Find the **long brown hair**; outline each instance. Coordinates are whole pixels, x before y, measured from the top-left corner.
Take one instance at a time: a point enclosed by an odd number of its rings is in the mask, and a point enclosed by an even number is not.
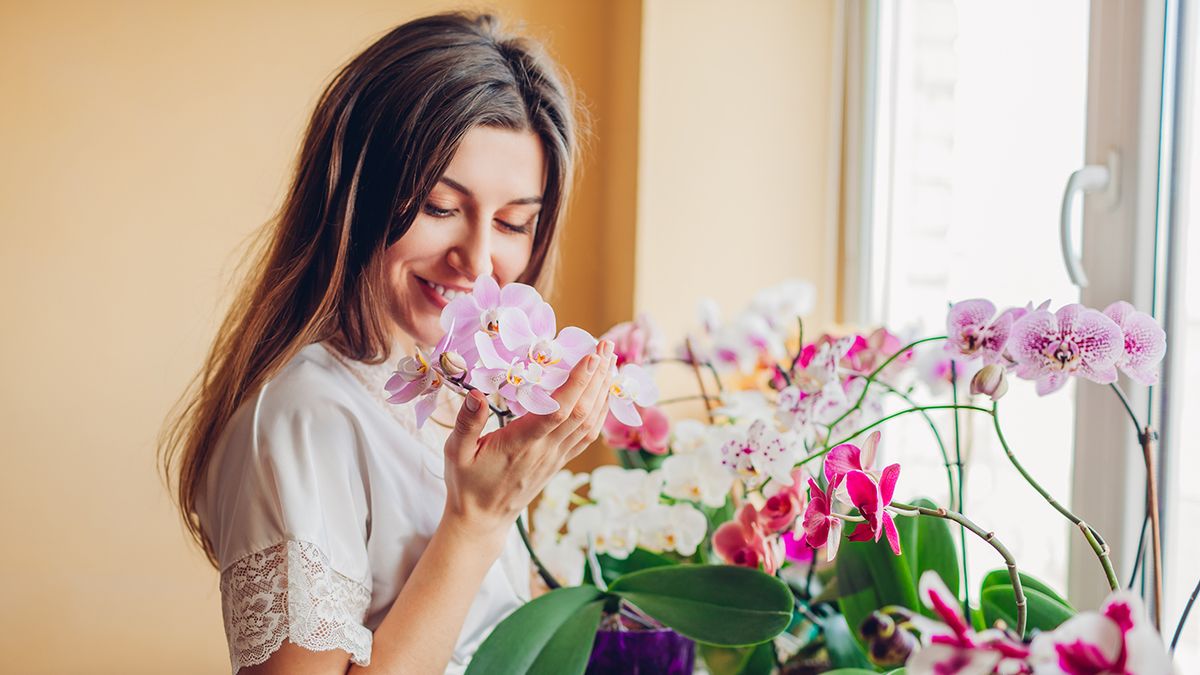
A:
[[[177,469],[176,499],[186,527],[215,566],[215,554],[194,509],[212,449],[236,410],[304,346],[326,339],[349,358],[378,364],[385,358],[390,341],[381,312],[389,292],[382,271],[383,253],[407,231],[468,130],[478,125],[533,132],[542,140],[547,161],[547,178],[530,261],[519,279],[547,293],[555,262],[555,231],[565,208],[578,151],[574,95],[538,43],[505,34],[494,16],[451,13],[417,19],[393,29],[344,66],[323,92],[307,128],[290,189],[276,217],[267,226],[253,264],[217,334],[204,365],[182,398],[159,443],[160,464],[169,486]]]

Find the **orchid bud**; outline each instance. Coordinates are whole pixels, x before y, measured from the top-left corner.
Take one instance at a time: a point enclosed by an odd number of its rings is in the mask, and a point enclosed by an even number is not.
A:
[[[1002,397],[1008,389],[1004,368],[996,364],[991,364],[983,367],[972,379],[970,387],[971,394],[980,394],[988,396],[994,401]]]
[[[859,633],[868,646],[868,655],[872,663],[883,668],[892,668],[903,666],[917,645],[917,639],[900,623],[887,613],[877,611],[866,617],[859,628]]]
[[[456,352],[452,351],[445,351],[440,356],[439,361],[441,368],[445,375],[452,379],[458,379],[467,372],[467,365],[464,358]]]

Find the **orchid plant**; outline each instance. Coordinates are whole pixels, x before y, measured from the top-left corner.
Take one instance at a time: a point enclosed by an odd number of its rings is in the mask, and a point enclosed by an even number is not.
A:
[[[602,335],[614,344],[617,364],[603,436],[622,462],[583,475],[564,471],[550,482],[532,514],[534,533],[527,543],[548,587],[597,587],[646,569],[750,568],[787,582],[793,607],[789,630],[756,645],[703,637],[702,643],[747,644],[733,662],[705,647],[710,672],[721,673],[718,663],[773,664],[785,672],[816,672],[833,667],[894,667],[907,664],[907,673],[1157,673],[1171,658],[1137,600],[1122,592],[1102,535],[1050,495],[1021,464],[1003,434],[998,405],[1013,379],[1031,381],[1038,395],[1053,395],[1073,377],[1109,386],[1122,399],[1149,462],[1155,433],[1137,419],[1117,381],[1121,372],[1140,385],[1153,385],[1166,337],[1153,318],[1120,301],[1100,311],[1071,303],[1052,312],[1048,303],[999,310],[989,299],[970,299],[950,306],[944,336],[906,339],[883,328],[864,334],[823,335],[806,342],[803,321],[816,295],[810,284],[794,280],[759,293],[745,310],[725,322],[712,302],[701,302],[698,328],[669,354],[652,320],[645,314]],[[553,311],[531,288],[515,284],[501,288],[482,276],[472,293],[454,299],[441,318],[447,334],[433,350],[402,361],[387,389],[398,404],[418,399],[418,414],[440,387],[489,393],[497,417],[553,412],[552,392],[597,340],[576,327],[557,331]],[[1022,572],[999,537],[962,514],[963,470],[957,421],[961,413],[989,415],[1005,454],[1025,480],[1086,537],[1114,593],[1099,614],[1078,613],[1052,589]],[[886,424],[908,414],[927,421],[947,469],[949,504],[896,500],[902,466],[883,461]],[[974,604],[965,584],[965,535],[978,536],[997,552],[1005,567],[987,576]],[[654,376],[660,367],[690,368],[700,393],[659,401]],[[935,410],[954,414],[954,457],[932,417]],[[614,626],[665,624],[632,603],[629,618]],[[702,418],[667,415],[667,405],[700,403]],[[949,388],[950,403],[918,404],[918,387],[935,396]],[[1147,519],[1156,530],[1158,516],[1152,509]]]

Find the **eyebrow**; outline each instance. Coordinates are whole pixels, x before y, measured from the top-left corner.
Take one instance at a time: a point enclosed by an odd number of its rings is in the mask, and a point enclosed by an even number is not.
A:
[[[467,187],[456,181],[450,178],[443,176],[438,181],[447,185],[447,186],[469,198],[475,199],[474,194]],[[534,196],[515,199],[508,202],[508,205],[516,205],[541,204],[543,199],[539,196]]]

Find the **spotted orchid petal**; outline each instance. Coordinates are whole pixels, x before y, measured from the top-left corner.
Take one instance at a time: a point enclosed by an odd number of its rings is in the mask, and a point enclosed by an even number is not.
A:
[[[1165,354],[1166,344],[1165,332],[1152,317],[1145,313],[1137,311],[1129,302],[1119,301],[1105,309],[1103,313],[1119,325],[1123,334],[1123,356],[1117,361],[1117,367],[1138,383],[1147,386],[1155,385],[1158,380],[1157,366]]]
[[[1111,319],[1097,311],[1076,304],[1062,307],[1054,315],[1046,310],[1035,310],[1025,315],[1014,325],[1008,347],[1009,351],[1017,363],[1016,373],[1019,377],[1038,380],[1038,394],[1044,395],[1061,388],[1069,376],[1077,375],[1104,385],[1116,380],[1116,362],[1121,355],[1122,335],[1120,327]]]

